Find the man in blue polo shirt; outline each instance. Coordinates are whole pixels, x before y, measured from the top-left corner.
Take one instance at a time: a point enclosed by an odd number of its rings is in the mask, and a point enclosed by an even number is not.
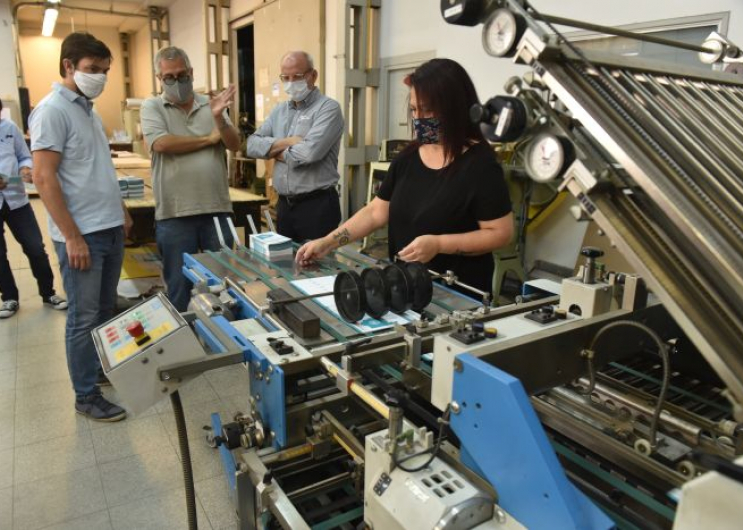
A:
[[[75,410],[96,421],[119,421],[127,415],[124,409],[106,400],[97,386],[100,364],[91,334],[93,329],[114,316],[118,281],[123,260],[125,229],[131,228],[131,219],[123,206],[107,139],[101,119],[93,109],[92,100],[99,96],[104,89],[112,58],[107,46],[90,34],[78,32],[69,35],[62,43],[60,58],[61,83],[55,83],[52,90],[36,107],[29,119],[34,167],[33,179],[49,214],[49,228],[58,258],[69,305],[66,328],[66,345],[68,368],[76,396]]]

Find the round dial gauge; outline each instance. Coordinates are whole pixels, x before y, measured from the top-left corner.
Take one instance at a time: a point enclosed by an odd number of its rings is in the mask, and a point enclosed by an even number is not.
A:
[[[501,7],[493,12],[483,26],[482,40],[485,51],[489,54],[496,57],[503,57],[512,53],[515,47],[517,41],[521,36],[523,25],[516,15],[509,10]]]
[[[540,134],[532,141],[527,149],[525,163],[527,172],[534,181],[542,183],[550,181],[559,175],[563,170],[566,165],[567,156],[566,149],[566,142],[561,138],[551,133],[546,132]]]

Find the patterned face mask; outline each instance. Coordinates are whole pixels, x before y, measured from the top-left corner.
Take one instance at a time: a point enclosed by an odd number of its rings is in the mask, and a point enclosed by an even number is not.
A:
[[[432,118],[414,118],[412,121],[418,142],[422,144],[434,144],[439,143],[440,137],[440,118],[430,117]]]

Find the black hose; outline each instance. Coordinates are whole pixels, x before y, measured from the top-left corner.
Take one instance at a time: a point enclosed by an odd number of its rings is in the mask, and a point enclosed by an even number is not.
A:
[[[670,380],[670,360],[667,347],[657,333],[647,326],[639,322],[627,320],[620,320],[608,324],[600,329],[594,337],[589,348],[591,352],[595,352],[595,347],[600,337],[608,330],[618,327],[627,326],[636,328],[646,333],[655,343],[658,349],[658,353],[662,360],[663,368],[663,377],[657,403],[651,420],[649,438],[651,444],[654,449],[657,445],[657,430],[659,421],[669,384]],[[589,366],[592,366],[592,358]]]
[[[189,444],[184,412],[179,392],[175,391],[170,396],[177,429],[179,446],[181,457],[182,468],[186,498],[188,521],[188,530],[198,530],[195,492]]]
[[[439,428],[438,437],[436,443],[433,447],[408,456],[400,460],[397,459],[397,450],[392,451],[393,468],[398,467],[404,471],[411,473],[419,471],[428,467],[438,454],[442,442],[444,437],[444,429],[449,422],[448,421],[450,410],[448,404],[446,409],[440,418],[438,418]],[[416,457],[426,454],[430,452],[431,456],[422,464],[413,468],[407,468],[401,464]],[[396,444],[395,440],[390,440],[390,443]]]

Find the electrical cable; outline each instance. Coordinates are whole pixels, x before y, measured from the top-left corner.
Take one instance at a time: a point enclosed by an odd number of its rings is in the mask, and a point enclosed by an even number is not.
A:
[[[450,410],[448,404],[442,416],[438,418],[439,426],[438,438],[435,445],[432,447],[411,455],[409,455],[400,460],[397,459],[397,451],[392,451],[392,461],[394,467],[398,467],[404,471],[411,473],[419,471],[428,467],[438,454],[444,435],[444,429],[450,423],[448,422]],[[416,467],[410,468],[406,468],[401,464],[405,462],[417,457],[427,454],[427,453],[431,453],[431,457],[422,464]],[[391,440],[390,443],[397,443]]]
[[[600,339],[608,330],[624,326],[633,327],[646,333],[656,345],[658,349],[658,353],[661,358],[663,367],[663,376],[656,406],[651,420],[649,436],[650,442],[654,449],[657,445],[657,430],[660,417],[665,400],[670,381],[670,360],[667,348],[663,341],[657,333],[646,325],[635,321],[625,320],[620,320],[608,324],[601,328],[596,334],[591,342],[588,350],[592,353],[588,355],[589,363],[589,381],[590,392],[584,392],[587,394],[593,391],[593,386],[595,386],[595,371],[593,367],[593,359],[596,345]]]
[[[176,424],[180,451],[186,498],[188,522],[188,530],[198,530],[196,503],[192,466],[184,412],[179,392],[175,391],[170,396],[172,406]]]

